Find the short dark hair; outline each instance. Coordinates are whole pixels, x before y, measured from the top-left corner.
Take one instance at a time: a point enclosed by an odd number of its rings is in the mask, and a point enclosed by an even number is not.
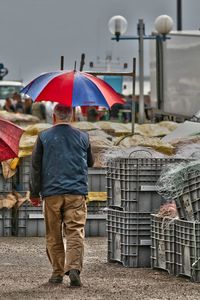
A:
[[[57,104],[54,108],[54,113],[60,120],[69,122],[71,119],[72,115],[72,111],[73,111],[71,106],[66,106],[61,104]]]

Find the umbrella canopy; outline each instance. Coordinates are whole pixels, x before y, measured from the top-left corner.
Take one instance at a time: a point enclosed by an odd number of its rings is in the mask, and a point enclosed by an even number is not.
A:
[[[21,128],[10,122],[1,118],[0,119],[0,162],[9,159],[14,158],[18,156],[19,146],[19,141],[24,131]]]
[[[102,80],[96,77],[84,72],[74,71],[54,71],[56,72],[46,73],[41,75],[29,83],[26,87],[21,90],[21,94],[22,93],[26,94],[31,97],[33,101],[48,101],[57,102],[61,104],[74,107],[79,106],[100,106],[104,107],[109,108],[114,104],[119,103],[123,104],[124,102],[111,86]]]

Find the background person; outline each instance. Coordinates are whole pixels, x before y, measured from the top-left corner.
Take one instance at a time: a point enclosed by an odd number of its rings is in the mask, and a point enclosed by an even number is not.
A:
[[[44,122],[45,122],[46,118],[46,112],[45,105],[43,103],[39,102],[33,102],[32,107],[32,115],[38,117],[39,119],[40,120]]]
[[[15,112],[22,113],[24,112],[24,108],[21,95],[19,93],[15,92],[12,97],[15,104]]]
[[[64,274],[69,275],[71,286],[81,286],[80,273],[82,269],[84,249],[84,227],[86,220],[87,209],[85,197],[88,193],[87,178],[87,169],[93,165],[93,159],[88,134],[72,127],[69,124],[72,118],[72,108],[57,104],[54,109],[53,118],[54,126],[40,133],[36,142],[32,155],[30,197],[34,206],[40,204],[40,194],[45,202],[45,215],[46,235],[47,255],[52,265],[53,271],[51,278],[49,280],[50,283],[62,283]],[[62,234],[62,223],[64,223],[67,245],[66,256],[65,253]]]
[[[91,107],[88,107],[87,112],[87,121],[90,122],[94,122],[98,121],[98,112],[97,107],[93,106],[89,106]]]
[[[3,110],[6,110],[8,112],[15,112],[15,108],[13,104],[12,103],[12,99],[8,97],[5,99],[5,103],[3,107]]]
[[[117,103],[113,105],[110,110],[110,120],[113,121],[118,121],[119,119],[119,113],[120,109],[123,109],[123,104]]]
[[[55,108],[55,103],[50,101],[46,101],[48,102],[45,102],[45,114],[46,122],[50,124],[54,123],[53,122],[52,118],[53,112],[54,106]]]
[[[32,112],[32,99],[30,98],[25,98],[24,101],[24,113],[26,114],[30,114],[31,116]]]

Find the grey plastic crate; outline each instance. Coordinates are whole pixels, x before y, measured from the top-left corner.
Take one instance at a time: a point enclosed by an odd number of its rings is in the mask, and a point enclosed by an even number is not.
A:
[[[44,216],[42,211],[42,207],[34,207],[29,204],[30,203],[25,203],[24,205],[17,210],[16,209],[14,225],[15,229],[14,233],[16,236],[25,237],[33,237],[35,236],[40,237],[45,236],[45,229]],[[88,215],[87,218],[85,229],[85,234],[87,237],[92,236],[98,237],[99,236],[106,236],[106,215],[100,214],[102,215],[94,214],[92,215]]]
[[[145,212],[154,213],[159,210],[161,204],[165,201],[156,191],[155,186],[151,185],[141,185],[139,190],[132,190],[129,188],[130,182],[123,182],[120,180],[118,180],[107,178],[107,191],[108,207],[117,207],[121,208],[125,211],[138,212]]]
[[[164,166],[172,163],[176,163],[183,162],[183,159],[175,158],[121,158],[117,157],[119,158],[114,158],[109,160],[107,164],[107,176],[114,179],[127,180],[131,181],[134,188],[137,189],[139,185],[148,185],[149,182],[153,182],[156,183]]]
[[[151,251],[150,247],[151,243],[151,232],[150,234],[151,226],[151,217],[149,213],[134,213],[126,212],[115,209],[108,209],[107,214],[107,222],[108,244],[108,262],[117,261],[121,263],[126,267],[150,267],[150,259]]]
[[[171,163],[180,162],[184,160],[178,159],[152,158],[117,158],[109,161],[107,168],[107,188],[108,206],[117,207],[121,207],[126,211],[145,212],[149,212],[154,213],[158,210],[160,206],[164,201],[162,197],[156,192],[155,186],[158,180],[162,170],[164,166]]]
[[[103,211],[106,209],[107,205],[107,201],[89,201],[91,202],[87,203],[87,213],[90,214],[102,214],[106,211]]]
[[[188,174],[184,181],[183,182],[183,190],[181,195],[175,198],[177,208],[179,216],[181,219],[191,221],[196,221],[194,220],[200,221],[200,172],[196,171],[193,172]]]
[[[85,227],[85,236],[88,237],[102,237],[106,236],[106,215],[100,214],[88,214]]]
[[[12,209],[3,208],[1,209],[0,210],[0,235],[1,237],[8,236],[12,236]]]
[[[106,170],[102,168],[89,168],[88,171],[88,190],[91,191],[97,192],[106,191]],[[16,189],[19,191],[27,191],[29,190],[30,170],[31,156],[27,156],[27,157],[22,158],[18,170],[18,181],[16,185]]]
[[[188,276],[192,280],[196,282],[200,282],[200,223],[180,220],[176,220],[175,225],[175,235],[176,239],[175,246],[175,274],[179,276],[179,275]]]
[[[8,178],[10,179],[5,179],[3,175],[3,172],[1,164],[0,165],[0,192],[11,192],[13,189],[13,183],[14,177]]]
[[[102,192],[106,191],[106,169],[104,168],[89,168],[88,171],[88,190],[92,192]]]
[[[29,156],[21,158],[19,166],[17,172],[17,180],[15,184],[15,189],[18,191],[29,191],[30,171],[31,156]]]
[[[156,215],[151,215],[152,219],[151,228],[151,238],[152,242],[151,249],[151,267],[154,268],[162,269],[166,270],[171,274],[175,274],[175,223],[175,219],[169,218],[170,217],[165,217],[163,218]]]
[[[15,211],[14,220],[14,231],[16,236],[25,237],[40,237],[45,236],[45,232],[44,217],[42,211],[42,207],[34,207],[29,204],[30,203],[24,203],[20,208]]]

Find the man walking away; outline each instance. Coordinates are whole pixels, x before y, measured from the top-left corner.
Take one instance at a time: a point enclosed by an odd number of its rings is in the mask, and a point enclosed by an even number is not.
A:
[[[31,195],[30,198],[33,204],[37,206],[41,204],[40,196],[44,200],[45,206],[46,246],[47,254],[53,269],[53,273],[49,281],[51,283],[63,283],[63,275],[69,275],[70,281],[70,286],[81,286],[80,273],[82,269],[84,249],[84,227],[86,220],[87,208],[85,198],[88,193],[87,178],[88,167],[93,167],[93,159],[88,134],[72,127],[69,124],[72,118],[72,108],[58,104],[54,107],[53,118],[53,127],[40,133],[33,150],[32,156],[30,188]],[[62,233],[62,225],[64,225],[67,243],[66,254],[64,247]]]

